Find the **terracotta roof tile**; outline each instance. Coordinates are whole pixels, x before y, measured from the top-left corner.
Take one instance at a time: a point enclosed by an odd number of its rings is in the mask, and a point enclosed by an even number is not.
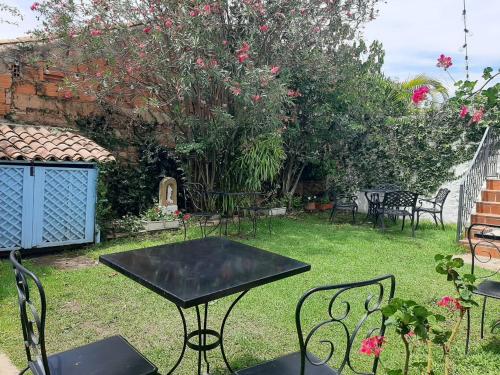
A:
[[[104,162],[116,160],[111,153],[91,140],[73,132],[63,130],[59,128],[38,126],[20,125],[2,122],[0,125],[0,159],[7,160],[25,160],[32,161],[36,160],[49,161],[69,161]]]

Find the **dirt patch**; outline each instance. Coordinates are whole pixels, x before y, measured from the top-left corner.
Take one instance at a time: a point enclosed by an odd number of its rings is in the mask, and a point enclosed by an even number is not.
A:
[[[0,374],[5,375],[17,375],[18,371],[16,367],[12,364],[8,357],[2,353],[0,353]]]
[[[79,255],[56,254],[52,255],[48,255],[33,259],[33,262],[39,265],[44,266],[50,266],[62,270],[80,269],[95,266],[99,263],[98,262],[85,256]]]

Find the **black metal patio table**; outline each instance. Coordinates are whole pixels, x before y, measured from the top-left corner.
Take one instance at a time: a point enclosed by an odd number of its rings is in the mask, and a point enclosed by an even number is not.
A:
[[[311,270],[309,265],[302,262],[221,237],[208,237],[206,238],[99,256],[100,261],[174,303],[179,311],[183,327],[183,345],[180,356],[174,366],[167,374],[172,374],[182,361],[187,347],[198,352],[198,375],[202,374],[203,360],[208,374],[210,369],[207,352],[219,347],[224,362],[229,371],[233,373],[224,350],[224,327],[233,308],[250,289]],[[211,301],[239,293],[223,317],[219,330],[207,328],[208,304]],[[195,307],[197,328],[190,332],[183,310]],[[203,318],[200,311],[203,306]]]

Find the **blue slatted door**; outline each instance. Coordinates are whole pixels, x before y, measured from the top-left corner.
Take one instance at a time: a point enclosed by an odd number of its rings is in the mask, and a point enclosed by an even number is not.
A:
[[[35,172],[34,194],[36,198],[34,204],[33,229],[33,247],[44,247],[94,242],[96,188],[96,181],[97,173],[96,169],[41,167],[36,167]]]
[[[30,167],[22,166],[10,166],[0,165],[0,251],[7,251],[22,248],[30,248],[32,243],[32,221],[33,199],[33,178],[30,174]]]

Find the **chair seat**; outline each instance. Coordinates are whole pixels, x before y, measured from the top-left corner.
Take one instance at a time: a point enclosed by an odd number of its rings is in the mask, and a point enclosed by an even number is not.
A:
[[[70,350],[49,356],[48,361],[51,375],[143,375],[156,374],[158,369],[121,336],[112,336],[112,337]]]
[[[301,357],[299,352],[292,353],[277,359],[242,370],[236,372],[237,375],[300,375]],[[325,365],[316,366],[311,364],[306,358],[306,363],[305,374],[310,375],[338,375],[338,372]],[[310,359],[315,362],[320,362],[320,360],[312,354],[308,353]]]
[[[500,299],[500,283],[499,281],[487,280],[483,280],[478,286],[474,293],[480,295],[493,298]]]
[[[397,216],[411,216],[411,212],[410,212],[406,210],[396,209],[391,209],[389,208],[384,210],[382,209],[378,209],[378,213],[381,214]]]
[[[441,211],[442,210],[430,207],[418,207],[417,209],[416,207],[416,211],[431,213],[440,213]]]

